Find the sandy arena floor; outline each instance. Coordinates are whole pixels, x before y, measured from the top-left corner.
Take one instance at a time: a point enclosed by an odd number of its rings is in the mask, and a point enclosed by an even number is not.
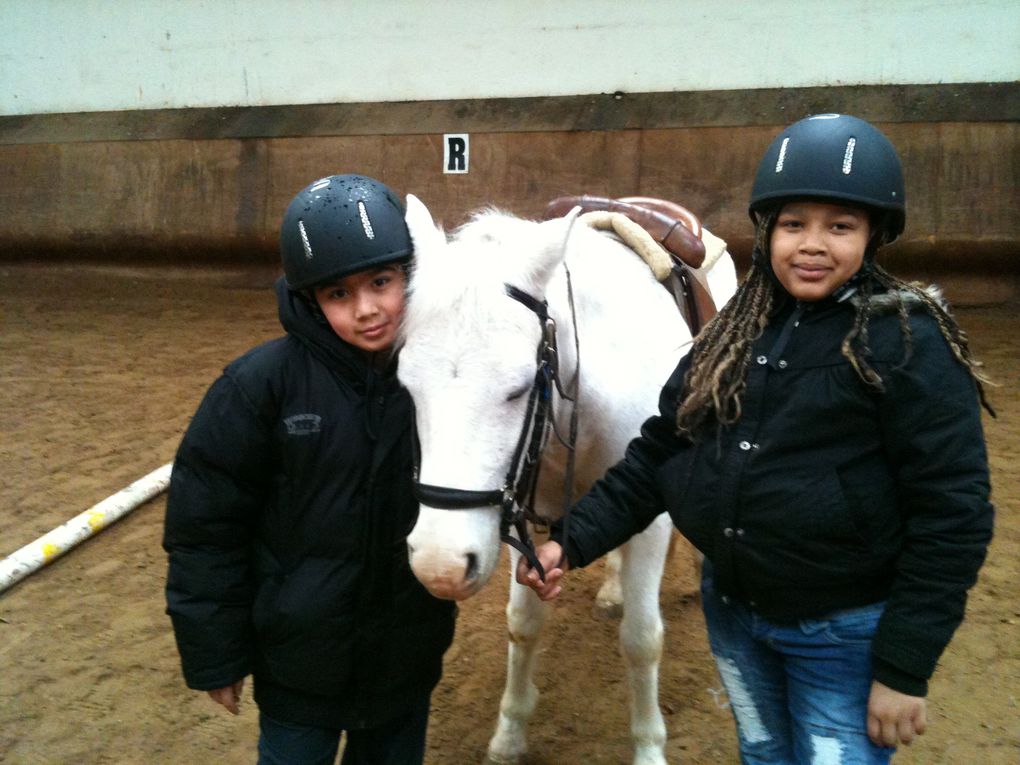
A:
[[[252,271],[212,272],[0,264],[0,559],[172,458],[183,431],[205,389],[226,362],[264,339],[279,335],[269,273]],[[254,763],[257,715],[250,700],[236,719],[183,685],[163,600],[164,555],[159,545],[165,501],[161,496],[0,596],[0,762],[22,765],[80,763]],[[1015,765],[1020,759],[1020,517],[1020,304],[958,310],[976,351],[1001,386],[991,392],[1000,417],[986,420],[998,517],[997,536],[970,603],[968,618],[950,647],[931,687],[929,733],[895,759],[899,765]],[[592,614],[591,605],[599,571],[580,572],[560,602],[546,641],[539,682],[543,695],[532,727],[530,765],[570,765],[630,762],[626,689],[616,646],[616,622]],[[670,762],[699,765],[736,762],[730,713],[714,703],[718,683],[707,649],[688,556],[680,554],[672,562],[661,595],[668,637],[661,678],[661,702],[667,718]],[[505,669],[503,612],[507,576],[464,605],[444,680],[435,695],[428,765],[480,764],[496,715]]]

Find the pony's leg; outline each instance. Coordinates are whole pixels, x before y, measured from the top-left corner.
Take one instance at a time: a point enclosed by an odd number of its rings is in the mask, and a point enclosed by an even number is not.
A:
[[[617,550],[612,550],[605,558],[605,578],[596,596],[595,603],[595,608],[597,612],[617,619],[622,615],[624,599],[620,581],[621,553]]]
[[[528,588],[515,582],[514,575],[520,553],[511,549],[511,581],[506,611],[509,643],[506,683],[501,702],[498,724],[488,748],[488,762],[500,765],[518,764],[527,750],[526,727],[538,701],[538,691],[533,681],[538,640],[551,608],[549,604],[543,602]]]
[[[669,517],[663,513],[645,531],[634,537],[622,549],[621,582],[625,603],[620,629],[621,652],[627,668],[631,689],[631,731],[635,746],[634,765],[666,765],[664,753],[666,729],[658,701],[658,670],[662,652],[663,626],[659,605],[659,590],[672,529]]]

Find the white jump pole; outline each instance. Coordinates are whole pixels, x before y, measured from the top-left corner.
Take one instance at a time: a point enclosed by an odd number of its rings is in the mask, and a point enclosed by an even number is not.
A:
[[[162,492],[167,489],[173,462],[164,465],[54,529],[0,561],[0,593],[30,574],[48,564],[81,542],[90,537]]]

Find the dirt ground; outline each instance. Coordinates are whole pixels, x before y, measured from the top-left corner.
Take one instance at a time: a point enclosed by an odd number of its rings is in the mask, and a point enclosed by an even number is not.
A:
[[[0,264],[0,559],[169,460],[203,392],[228,360],[279,332],[268,272],[169,270]],[[0,596],[0,763],[253,763],[258,715],[249,699],[236,719],[183,685],[163,600],[165,557],[159,545],[165,501],[160,496]],[[968,618],[945,655],[931,687],[928,735],[896,757],[899,764],[1014,765],[1020,760],[1020,518],[1020,304],[958,310],[957,315],[1000,387],[991,392],[1000,417],[986,420],[998,517],[996,538],[970,602]],[[530,765],[628,763],[627,690],[616,648],[616,622],[591,614],[598,570],[578,573],[557,606],[540,665],[541,702],[530,730]],[[697,765],[736,762],[730,713],[717,705],[719,683],[708,653],[689,560],[682,553],[671,562],[661,597],[667,630],[660,699],[668,721],[670,762]],[[505,670],[504,607],[507,577],[464,605],[444,680],[435,693],[428,765],[480,764],[494,724]]]

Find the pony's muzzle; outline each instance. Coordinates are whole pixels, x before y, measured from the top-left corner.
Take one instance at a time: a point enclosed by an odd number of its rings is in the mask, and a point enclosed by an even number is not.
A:
[[[408,546],[411,569],[415,575],[433,596],[451,600],[463,600],[473,595],[481,588],[479,556],[472,552],[461,554],[433,554],[417,549],[410,542]]]

